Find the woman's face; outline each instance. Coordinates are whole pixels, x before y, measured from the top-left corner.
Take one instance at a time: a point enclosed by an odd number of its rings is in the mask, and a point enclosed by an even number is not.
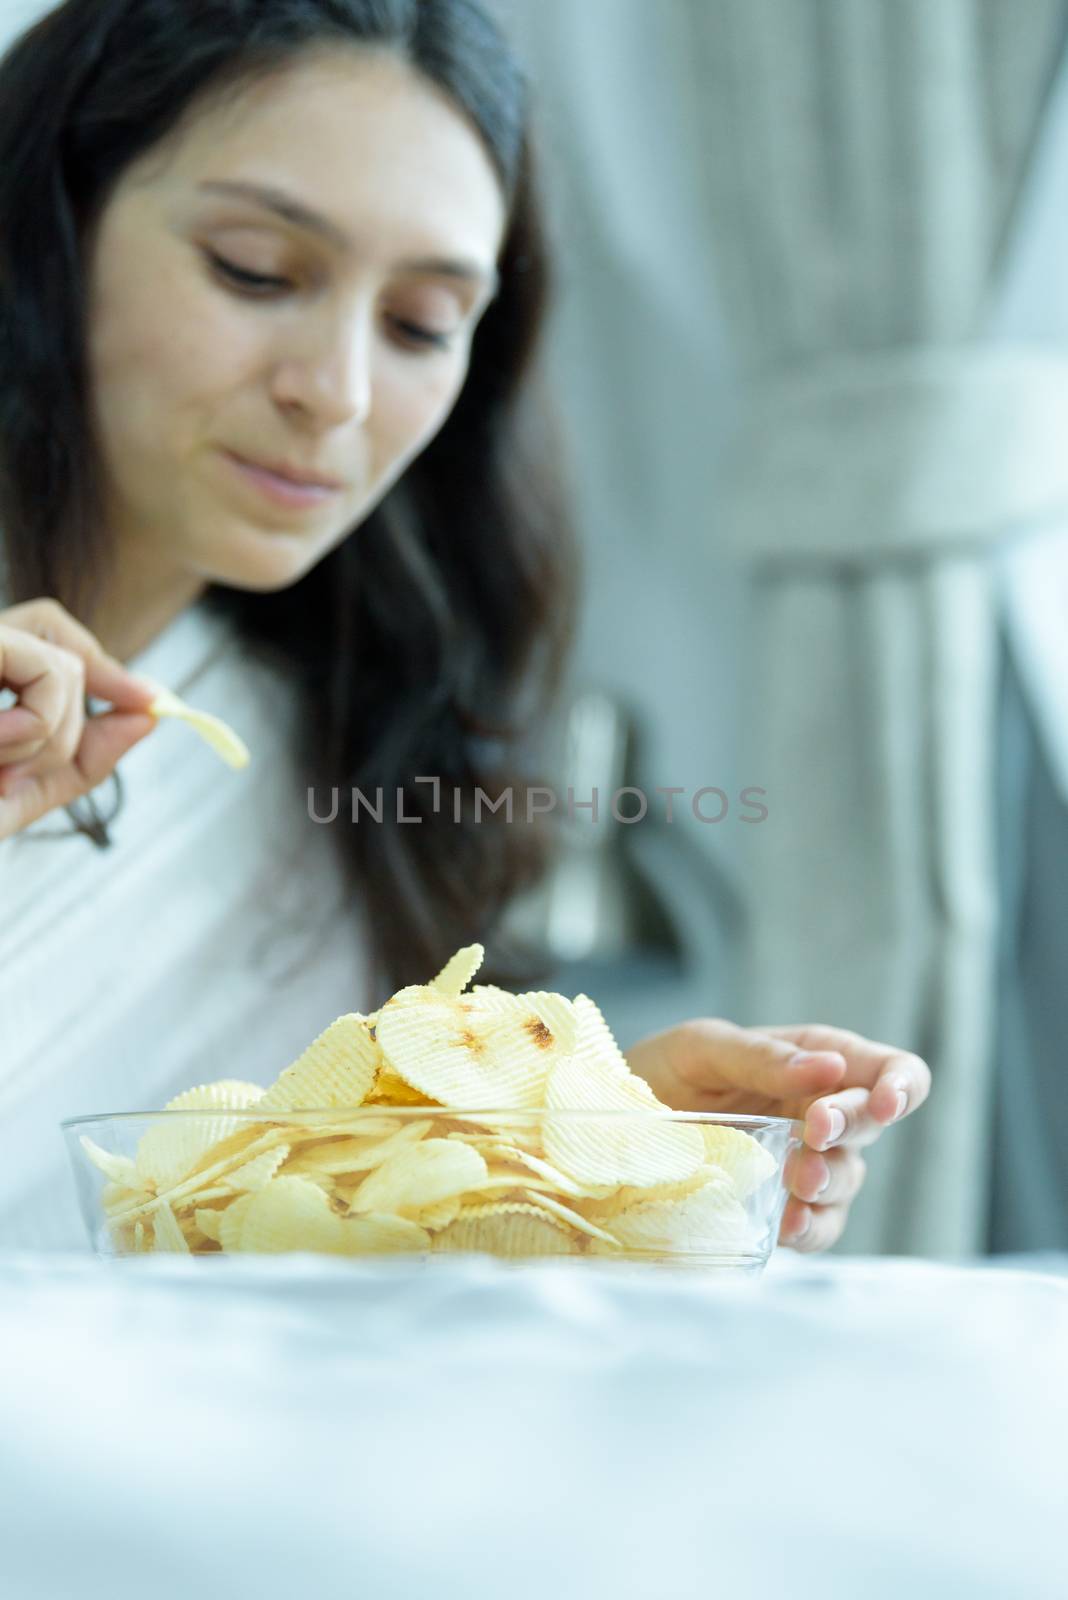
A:
[[[442,94],[389,54],[343,49],[304,60],[279,77],[258,83],[222,109],[206,109],[166,146],[128,169],[102,214],[89,246],[89,348],[94,418],[105,467],[109,517],[121,554],[159,571],[261,591],[283,587],[297,580],[361,521],[441,428],[464,382],[473,331],[494,290],[494,269],[505,225],[504,201],[493,169],[478,137]],[[333,484],[301,491],[256,466]]]

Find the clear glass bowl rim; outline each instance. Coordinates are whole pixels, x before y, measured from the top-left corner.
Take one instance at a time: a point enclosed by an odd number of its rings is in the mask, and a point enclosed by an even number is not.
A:
[[[690,1122],[750,1128],[789,1128],[794,1137],[800,1137],[804,1124],[802,1119],[744,1113],[610,1108],[529,1108],[362,1105],[349,1107],[305,1108],[297,1110],[247,1108],[193,1108],[97,1113],[63,1119],[58,1126],[65,1131],[84,1128],[94,1124],[143,1120],[147,1118],[237,1118],[255,1122],[292,1122],[310,1118],[335,1121],[352,1116],[420,1119],[428,1116],[441,1118],[496,1117],[527,1121],[609,1119],[654,1122]]]

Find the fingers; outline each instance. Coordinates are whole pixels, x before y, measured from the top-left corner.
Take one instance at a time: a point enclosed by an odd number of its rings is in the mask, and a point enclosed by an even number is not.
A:
[[[93,634],[73,617],[56,601],[42,598],[7,609],[0,614],[0,623],[68,651],[82,663],[86,692],[119,708],[138,711],[146,709],[156,693],[155,687],[128,673],[121,663],[105,651]]]
[[[824,1205],[851,1201],[859,1191],[866,1174],[866,1165],[862,1157],[851,1149],[834,1149],[822,1154],[804,1147],[793,1151],[787,1163],[784,1179],[788,1189],[799,1201]]]
[[[867,1114],[871,1096],[870,1091],[864,1088],[849,1088],[813,1101],[805,1113],[803,1138],[806,1145],[820,1151],[846,1143],[858,1146],[873,1142],[882,1131],[882,1124],[876,1122]]]
[[[879,1075],[871,1094],[870,1113],[883,1126],[901,1119],[915,1110],[928,1098],[931,1086],[931,1070],[922,1058],[909,1052],[891,1052]]]
[[[790,1163],[794,1176],[790,1181],[792,1192],[784,1210],[779,1236],[780,1242],[804,1252],[812,1252],[828,1248],[840,1238],[848,1218],[850,1206],[863,1185],[867,1169],[863,1158],[853,1150],[835,1150],[825,1156],[803,1151],[796,1154]]]
[[[51,810],[66,805],[104,780],[127,751],[157,726],[147,710],[157,693],[157,686],[136,679],[101,647],[91,633],[53,600],[38,600],[0,611],[0,687],[15,690],[17,705],[0,712],[0,839],[20,830]],[[86,694],[111,702],[117,709],[107,716],[86,718]]]
[[[49,812],[67,805],[104,781],[127,751],[155,729],[155,719],[145,714],[114,712],[89,719],[76,759],[64,766],[39,773],[33,764],[0,770],[0,839],[15,834]]]
[[[5,765],[31,760],[40,753],[62,727],[65,737],[70,738],[70,728],[63,726],[72,702],[83,708],[85,669],[81,659],[62,648],[42,641],[30,633],[5,626],[0,628],[0,683],[11,687],[18,693],[19,705],[3,715],[9,726],[21,729],[21,737],[4,743],[2,758]]]
[[[920,1057],[861,1040],[861,1044],[881,1053],[885,1061],[871,1088],[853,1085],[812,1101],[805,1114],[802,1148],[792,1153],[787,1165],[786,1181],[791,1193],[781,1220],[780,1241],[807,1252],[829,1248],[842,1235],[852,1202],[866,1177],[866,1165],[857,1151],[878,1139],[886,1127],[920,1105],[929,1093],[930,1071]],[[853,1069],[853,1048],[848,1049],[850,1077]],[[821,1029],[816,1036],[827,1037]]]
[[[922,1058],[906,1053],[896,1053],[872,1090],[857,1088],[841,1090],[812,1102],[805,1115],[804,1142],[818,1150],[841,1144],[863,1147],[873,1143],[889,1125],[899,1121],[923,1104],[930,1090],[930,1070]]]
[[[88,693],[98,699],[109,702],[116,709],[134,712],[144,712],[159,692],[158,686],[129,673],[121,663],[101,653],[99,657],[86,657],[86,686]]]
[[[907,1103],[905,1110],[913,1110],[926,1099],[930,1086],[930,1073],[926,1063],[917,1055],[863,1036],[846,1029],[824,1024],[806,1024],[793,1026],[769,1026],[760,1031],[777,1039],[790,1042],[805,1051],[839,1051],[848,1063],[848,1084],[879,1091],[873,1112],[884,1124],[892,1119],[898,1103],[898,1092],[904,1093]]]
[[[679,1031],[685,1035],[685,1049],[680,1053],[679,1070],[694,1089],[703,1089],[702,1074],[709,1073],[717,1086],[725,1082],[751,1094],[782,1101],[824,1093],[840,1082],[848,1065],[841,1051],[799,1052],[791,1041],[770,1036],[768,1031],[745,1028],[722,1019],[701,1018],[688,1023]]]
[[[800,1252],[811,1253],[830,1248],[842,1236],[848,1217],[849,1206],[810,1207],[792,1199],[785,1208],[779,1241]]]
[[[119,761],[128,751],[157,727],[155,718],[143,713],[127,713],[118,711],[88,719],[75,766],[80,772],[85,792],[95,787],[108,777]]]
[[[35,770],[44,773],[68,765],[78,750],[86,720],[84,693],[84,670],[76,657],[70,656],[75,668],[70,672],[68,693],[58,721],[34,760]]]
[[[30,759],[40,751],[47,735],[37,714],[18,704],[0,713],[0,776],[8,768]]]

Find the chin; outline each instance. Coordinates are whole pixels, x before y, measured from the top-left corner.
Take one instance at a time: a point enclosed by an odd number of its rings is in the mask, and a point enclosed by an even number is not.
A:
[[[214,552],[209,576],[212,581],[237,589],[262,593],[275,593],[294,586],[341,543],[345,535],[333,539],[325,546],[309,549],[308,543],[296,536],[257,533],[251,541],[222,559],[218,550]]]

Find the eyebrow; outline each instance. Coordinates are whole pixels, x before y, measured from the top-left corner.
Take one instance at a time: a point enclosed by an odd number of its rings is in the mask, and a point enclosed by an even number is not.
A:
[[[338,224],[285,191],[269,185],[233,180],[203,181],[198,188],[206,192],[248,200],[272,212],[292,224],[323,237],[345,252],[352,249],[353,241]],[[499,289],[499,275],[495,269],[487,269],[476,261],[463,258],[431,257],[406,259],[396,264],[403,271],[421,272],[485,285],[492,294]]]

